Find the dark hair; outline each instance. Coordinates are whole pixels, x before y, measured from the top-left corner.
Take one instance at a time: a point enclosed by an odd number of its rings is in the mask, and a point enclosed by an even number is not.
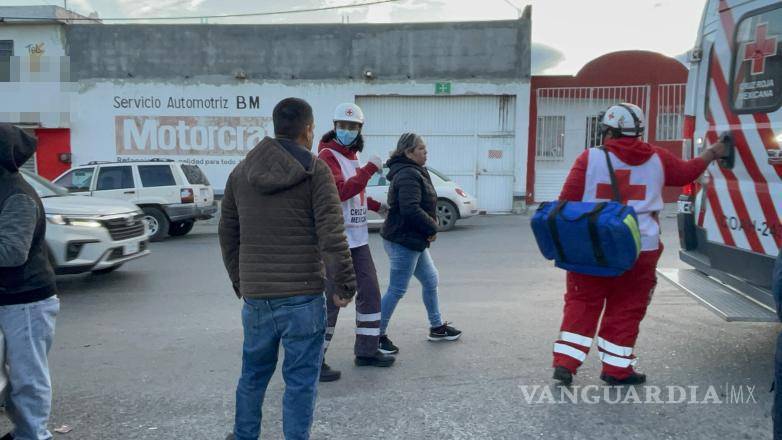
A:
[[[422,137],[414,133],[409,132],[401,135],[398,141],[396,149],[391,155],[391,159],[405,156],[407,152],[415,149]]]
[[[364,142],[363,137],[360,132],[354,144],[349,148],[359,152],[363,152],[364,146]],[[336,138],[336,131],[332,130],[323,135],[320,142],[322,143],[326,143],[330,142]]]
[[[279,102],[275,107],[273,111],[273,121],[275,136],[281,138],[296,140],[304,134],[307,125],[312,125],[314,121],[312,108],[305,100],[298,98],[286,98]]]

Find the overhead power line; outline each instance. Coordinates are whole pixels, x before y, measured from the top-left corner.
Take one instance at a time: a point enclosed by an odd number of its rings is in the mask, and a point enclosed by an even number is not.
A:
[[[94,18],[84,17],[66,18],[61,20],[70,21],[154,21],[179,20],[198,20],[228,18],[255,17],[315,12],[344,9],[364,7],[380,4],[397,2],[401,0],[376,0],[368,2],[313,8],[287,10],[250,13],[244,13],[216,15],[179,16],[169,17],[124,17],[106,18],[98,17]],[[43,21],[47,20],[60,21],[47,17],[26,17],[0,16],[0,22],[7,20],[26,20]]]

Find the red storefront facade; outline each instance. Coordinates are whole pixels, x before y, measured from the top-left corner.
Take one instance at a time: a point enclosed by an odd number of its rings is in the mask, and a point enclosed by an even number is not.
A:
[[[685,84],[687,80],[687,68],[677,60],[657,53],[644,51],[624,51],[604,55],[587,64],[574,76],[533,76],[531,82],[529,148],[527,172],[528,204],[556,198],[572,163],[583,150],[600,142],[596,121],[598,112],[617,102],[631,102],[641,107],[647,115],[646,141],[665,148],[676,154],[681,155]],[[664,195],[667,202],[675,201],[680,188],[667,188]]]

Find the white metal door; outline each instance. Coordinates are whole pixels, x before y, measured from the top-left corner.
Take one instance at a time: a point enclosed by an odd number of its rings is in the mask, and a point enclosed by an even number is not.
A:
[[[365,147],[364,158],[375,153],[386,160],[395,148],[398,138],[403,132],[415,132],[425,139],[429,152],[429,160],[427,165],[447,175],[464,189],[478,198],[479,209],[489,212],[508,212],[512,211],[515,158],[515,135],[516,101],[514,96],[363,96],[355,99],[367,118],[364,129]]]
[[[535,150],[536,154],[534,199],[538,202],[557,199],[571,166],[584,149],[592,146],[599,137],[596,133],[596,116],[611,105],[621,102],[627,102],[635,104],[642,108],[647,116],[649,113],[649,85],[642,86],[542,88],[537,90],[537,112]],[[645,140],[648,133],[644,133]]]

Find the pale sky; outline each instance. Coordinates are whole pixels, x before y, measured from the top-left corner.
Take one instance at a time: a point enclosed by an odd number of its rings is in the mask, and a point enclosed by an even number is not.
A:
[[[451,21],[515,19],[525,5],[532,4],[533,73],[554,74],[575,74],[584,64],[600,55],[618,50],[637,49],[656,51],[674,57],[685,53],[693,45],[705,0],[401,0],[391,3],[342,10],[235,19],[210,19],[209,23],[292,23],[337,22],[348,19],[352,23],[362,22]],[[360,3],[372,0],[265,0],[250,2],[243,0],[67,0],[68,7],[85,15],[96,10],[101,17],[160,17],[229,14],[274,11]],[[49,0],[0,0],[0,5],[23,5],[64,4]]]

